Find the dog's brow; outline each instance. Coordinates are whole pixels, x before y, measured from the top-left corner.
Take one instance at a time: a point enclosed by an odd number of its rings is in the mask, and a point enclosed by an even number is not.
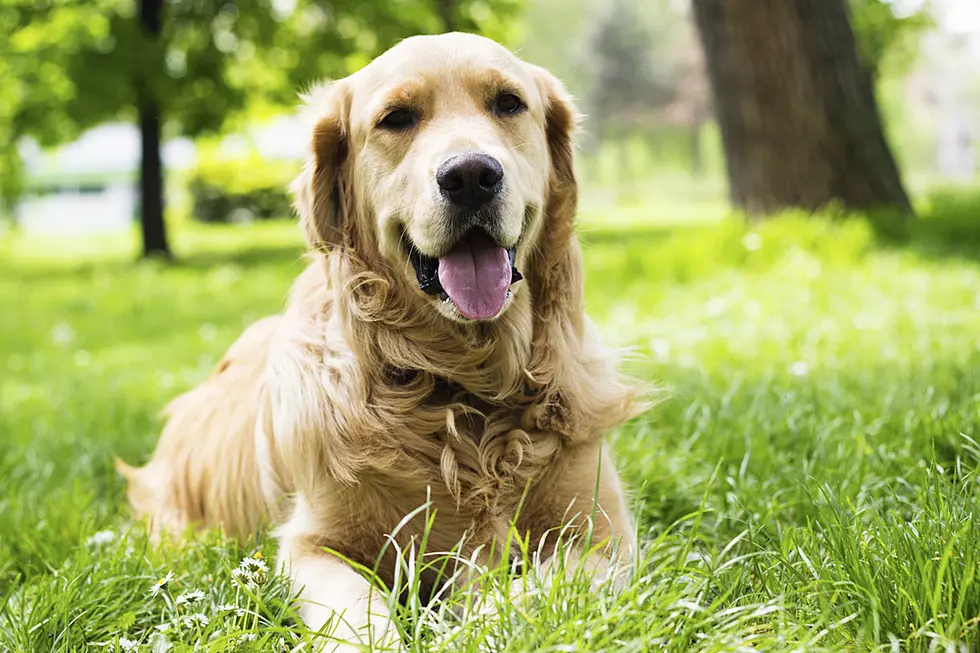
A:
[[[418,101],[425,91],[425,86],[422,82],[414,80],[407,80],[387,87],[380,90],[378,96],[382,99],[380,103],[383,107],[391,107],[408,105]]]
[[[504,90],[508,90],[516,92],[524,92],[525,86],[522,80],[510,73],[497,69],[493,68],[487,70],[481,77],[481,82],[486,93],[490,94],[494,94]]]

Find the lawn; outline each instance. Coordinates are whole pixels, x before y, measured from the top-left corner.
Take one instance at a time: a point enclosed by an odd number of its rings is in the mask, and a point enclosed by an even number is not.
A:
[[[406,641],[413,651],[872,651],[975,650],[980,640],[980,524],[977,467],[980,456],[980,259],[964,248],[883,245],[862,220],[837,223],[788,217],[751,229],[735,220],[689,226],[592,219],[583,225],[589,310],[610,342],[636,349],[632,368],[661,387],[657,408],[612,435],[619,466],[630,486],[645,550],[625,593],[593,595],[576,579],[552,587],[526,610],[503,606],[500,620],[454,623],[444,608],[408,602],[400,615]],[[292,225],[272,224],[258,228],[200,227],[180,239],[181,264],[97,262],[99,247],[82,241],[44,248],[19,240],[0,249],[0,620],[0,651],[213,650],[289,650],[300,633],[281,579],[256,572],[275,553],[274,542],[262,537],[240,546],[208,533],[186,547],[154,545],[129,521],[111,455],[142,462],[150,454],[161,424],[156,412],[174,394],[202,380],[245,324],[281,307],[291,280],[302,267]]]

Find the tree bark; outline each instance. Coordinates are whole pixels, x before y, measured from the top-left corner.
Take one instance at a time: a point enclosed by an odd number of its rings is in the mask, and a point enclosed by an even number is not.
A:
[[[144,80],[137,80],[137,88],[141,141],[140,190],[141,222],[144,257],[157,257],[172,258],[167,239],[163,210],[164,200],[163,168],[161,153],[161,113],[158,101],[153,95],[152,86]],[[160,35],[163,0],[139,0],[139,17],[142,28],[154,39]]]
[[[693,0],[695,18],[705,53],[725,154],[733,206],[757,217],[794,206],[815,212],[833,201],[855,211],[888,207],[908,216],[912,209],[884,134],[870,74],[861,62],[844,0]]]

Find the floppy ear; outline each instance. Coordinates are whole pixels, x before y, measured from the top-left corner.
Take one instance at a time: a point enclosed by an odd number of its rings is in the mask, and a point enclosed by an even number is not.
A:
[[[548,71],[532,65],[534,76],[545,105],[545,132],[550,161],[550,173],[544,211],[544,225],[533,262],[535,311],[540,322],[537,333],[569,325],[576,332],[580,331],[583,318],[581,256],[575,233],[575,215],[577,207],[577,185],[574,154],[574,137],[579,121],[579,115],[562,83]]]
[[[541,95],[545,102],[545,128],[551,164],[550,186],[546,212],[550,219],[558,218],[563,221],[573,223],[577,204],[577,182],[575,172],[574,139],[581,117],[564,86],[553,74],[538,66],[531,66]]]
[[[583,268],[581,252],[575,233],[575,216],[577,205],[577,184],[574,166],[574,136],[580,117],[563,85],[548,71],[534,67],[535,77],[545,103],[545,130],[551,166],[543,229],[532,259],[534,324],[528,372],[538,385],[539,395],[524,416],[524,427],[560,433],[569,438],[592,437],[629,416],[634,393],[608,364],[608,358],[592,332],[585,317],[583,301]]]
[[[345,216],[347,209],[346,195],[347,185],[345,166],[349,151],[348,135],[349,91],[343,82],[333,82],[319,87],[305,96],[306,108],[314,118],[309,156],[301,172],[292,183],[290,189],[294,198],[294,208],[298,213],[309,247],[320,250],[341,244],[346,223]]]

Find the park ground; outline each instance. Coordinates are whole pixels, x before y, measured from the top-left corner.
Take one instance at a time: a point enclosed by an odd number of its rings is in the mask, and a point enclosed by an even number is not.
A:
[[[587,270],[588,309],[610,343],[634,348],[631,369],[661,388],[657,407],[611,435],[622,474],[630,486],[644,548],[642,561],[622,595],[592,594],[576,579],[553,587],[521,609],[503,605],[499,621],[454,623],[445,611],[408,602],[399,622],[413,651],[975,651],[980,637],[980,485],[980,246],[980,196],[922,204],[922,223],[905,239],[884,238],[864,220],[786,216],[754,227],[731,217],[683,224],[642,219],[642,206],[585,214],[581,227]],[[300,634],[281,580],[263,569],[276,550],[268,537],[237,545],[210,532],[184,548],[150,543],[129,520],[112,455],[139,463],[149,456],[160,429],[159,408],[176,393],[202,380],[245,325],[281,307],[290,282],[301,268],[299,233],[289,221],[245,227],[183,225],[175,236],[178,264],[132,263],[125,244],[81,238],[53,241],[8,234],[0,254],[0,651],[199,650],[289,650]]]

